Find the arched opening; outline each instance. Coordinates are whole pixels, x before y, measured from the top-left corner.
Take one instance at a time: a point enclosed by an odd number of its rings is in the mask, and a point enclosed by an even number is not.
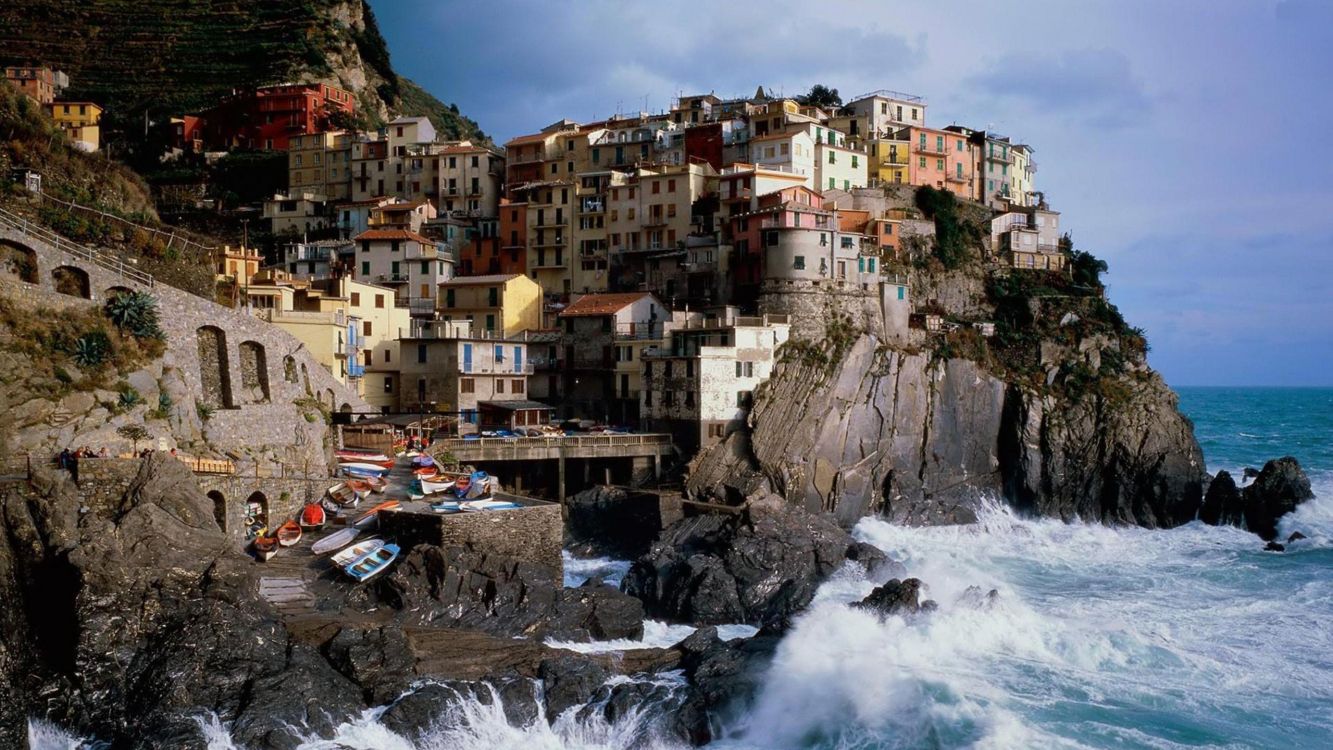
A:
[[[227,524],[226,501],[224,495],[216,490],[207,492],[207,497],[211,500],[213,509],[214,518],[220,529],[225,532],[227,531]]]
[[[37,256],[33,250],[24,246],[9,242],[0,241],[0,273],[13,277],[22,282],[34,284],[39,283]]]
[[[307,396],[313,396],[313,392],[310,383],[307,367],[303,361],[300,366],[301,374],[304,386],[304,389]]]
[[[324,402],[328,407],[331,412],[337,409],[336,395],[332,389],[329,388],[324,390]]]
[[[283,362],[284,381],[294,384],[299,383],[295,359],[289,355],[284,357]]]
[[[203,401],[214,408],[233,408],[229,370],[228,356],[225,333],[215,326],[204,326],[197,329],[198,352]]]
[[[87,272],[80,268],[72,266],[62,266],[52,270],[52,279],[56,292],[64,295],[91,299],[90,281]]]
[[[106,289],[103,293],[103,297],[108,302],[124,294],[131,294],[135,290],[122,286],[113,286]]]
[[[345,402],[338,407],[338,411],[342,413],[351,413],[352,409],[351,404]]]
[[[245,341],[239,346],[241,374],[241,385],[244,398],[248,403],[267,403],[270,398],[269,383],[265,350],[262,344],[252,341]]]
[[[269,505],[267,497],[263,492],[255,491],[247,499],[245,509],[245,533],[247,541],[255,538],[259,533],[269,529]]]

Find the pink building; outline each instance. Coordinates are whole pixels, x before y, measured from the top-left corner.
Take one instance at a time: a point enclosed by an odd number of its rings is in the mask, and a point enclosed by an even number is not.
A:
[[[974,146],[965,135],[956,132],[919,126],[912,126],[907,129],[909,148],[909,180],[912,185],[946,189],[961,198],[977,201],[975,172],[977,159]]]

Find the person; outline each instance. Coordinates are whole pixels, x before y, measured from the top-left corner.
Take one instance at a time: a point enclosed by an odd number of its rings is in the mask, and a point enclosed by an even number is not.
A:
[[[108,453],[108,449],[104,445],[98,452],[98,458],[107,458],[109,454]]]
[[[58,459],[58,467],[63,470],[69,468],[72,458],[71,452],[67,447],[60,452]]]

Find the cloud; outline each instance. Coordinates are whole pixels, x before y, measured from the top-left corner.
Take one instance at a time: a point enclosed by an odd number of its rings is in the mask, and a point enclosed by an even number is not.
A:
[[[1069,50],[1058,54],[1043,55],[1013,51],[996,59],[984,70],[967,78],[963,85],[979,100],[1002,104],[1007,100],[1026,107],[1034,112],[1063,113],[1068,119],[1094,126],[1119,128],[1141,120],[1152,109],[1152,102],[1143,83],[1134,73],[1129,59],[1121,52],[1110,49]]]

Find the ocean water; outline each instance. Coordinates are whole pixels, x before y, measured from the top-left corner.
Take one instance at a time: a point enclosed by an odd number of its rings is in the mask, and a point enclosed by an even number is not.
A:
[[[1264,552],[1258,538],[1242,530],[1191,524],[1165,532],[1018,517],[998,503],[984,509],[976,525],[910,529],[865,519],[854,533],[902,561],[941,608],[930,616],[880,618],[848,607],[878,584],[852,563],[820,588],[816,600],[781,643],[752,710],[729,724],[714,750],[841,750],[911,748],[1333,748],[1333,389],[1180,389],[1182,409],[1193,419],[1211,469],[1239,470],[1288,453],[1300,458],[1318,495],[1282,521],[1283,533],[1299,530],[1309,537],[1280,554]],[[574,720],[573,712],[525,727],[509,727],[498,707],[475,704],[442,718],[439,732],[414,744],[383,729],[374,710],[342,727],[333,742],[312,738],[302,747],[407,750],[513,748],[604,750],[675,747],[642,731],[652,720],[653,705],[614,725]],[[592,575],[624,574],[621,560],[572,561],[568,586]],[[224,727],[213,719],[200,719],[213,750],[233,749]],[[644,641],[665,644],[688,629],[650,622]],[[78,746],[48,727],[37,728],[52,740],[41,749]],[[585,645],[585,650],[614,650],[638,643]]]

